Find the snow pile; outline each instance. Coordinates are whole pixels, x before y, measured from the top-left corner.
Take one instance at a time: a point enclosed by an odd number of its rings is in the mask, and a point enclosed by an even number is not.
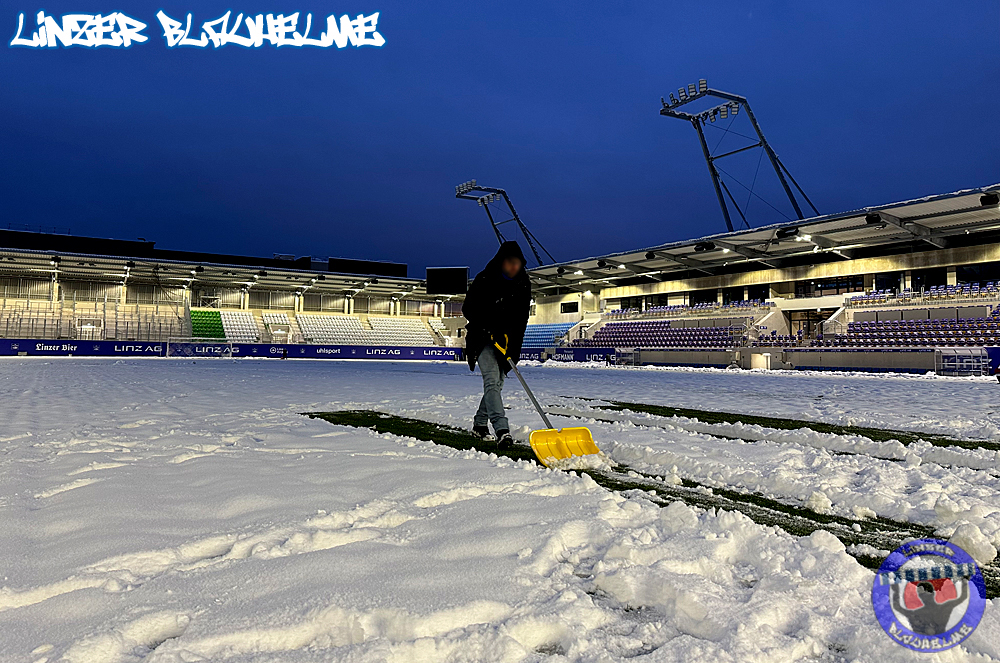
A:
[[[979,528],[969,523],[964,523],[958,527],[949,540],[964,550],[981,565],[988,565],[997,558],[997,549],[983,534]]]

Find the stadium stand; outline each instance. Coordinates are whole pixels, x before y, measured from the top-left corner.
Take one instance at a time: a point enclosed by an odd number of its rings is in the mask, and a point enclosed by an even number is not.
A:
[[[751,343],[751,347],[794,347],[802,344],[804,335],[800,332],[794,335],[783,335],[775,333],[771,334],[759,336],[757,340]]]
[[[742,346],[745,341],[745,327],[737,325],[697,327],[672,327],[671,321],[650,321],[607,322],[590,338],[573,340],[573,345],[579,347],[650,348],[680,348],[723,349]]]
[[[297,324],[295,320],[289,318],[288,314],[283,312],[270,312],[264,311],[262,314],[262,321],[270,341],[281,343],[295,342],[297,340],[301,340],[302,336]]]
[[[262,319],[266,325],[274,324],[286,325],[291,326],[291,320],[285,312],[262,312]]]
[[[318,315],[298,314],[297,319],[303,335],[308,342],[319,343],[366,345],[416,346],[434,346],[438,344],[420,319],[399,317],[370,317],[366,320],[370,328],[366,328],[360,319],[352,316],[340,315]]]
[[[200,338],[211,338],[226,339],[226,331],[219,311],[211,310],[190,310],[191,322],[191,332],[193,337]]]
[[[5,300],[0,308],[0,334],[6,338],[31,338],[54,339],[68,336],[65,332],[68,321],[64,319],[62,306],[49,302],[12,301]]]
[[[307,342],[316,343],[343,344],[364,344],[368,342],[366,331],[357,317],[342,315],[315,315],[299,314],[296,318],[304,338]]]
[[[138,306],[115,306],[115,316],[111,327],[105,326],[105,334],[104,338],[118,340],[134,340],[157,341],[189,335],[187,320],[182,314],[168,308]]]
[[[83,304],[66,304],[62,302],[10,300],[0,300],[0,338],[13,338],[100,340],[141,340],[156,341],[169,338],[188,335],[186,319],[172,308],[99,302]]]
[[[399,346],[433,346],[437,344],[430,332],[420,319],[399,317],[369,317],[368,321],[372,328],[370,337],[372,343]]]
[[[604,312],[603,317],[612,320],[665,317],[694,316],[716,313],[733,314],[751,314],[764,312],[774,305],[773,302],[760,300],[746,300],[744,301],[734,301],[726,304],[710,303],[703,303],[692,305],[661,305],[648,307],[645,311],[638,308],[612,309]]]
[[[1000,305],[991,311],[989,316],[972,318],[936,318],[862,321],[848,322],[846,333],[814,340],[811,345],[815,347],[847,348],[852,347],[872,348],[985,346],[1000,344]]]
[[[842,368],[868,370],[930,370],[943,350],[961,352],[1000,345],[1000,225],[1000,184],[779,224],[783,238],[772,225],[529,269],[534,303],[523,346],[549,348],[567,344],[565,334],[577,324],[587,338],[575,339],[570,345],[634,350],[634,363],[781,368]],[[462,345],[461,297],[436,298],[418,278],[407,278],[404,266],[281,256],[266,258],[159,250],[151,243],[0,230],[0,336],[10,340],[51,339],[155,341],[193,337],[247,341],[365,345]],[[408,293],[404,303],[391,304],[401,291]]]
[[[523,342],[523,347],[551,347],[560,345],[560,342],[565,335],[577,323],[571,322],[569,323],[561,323],[529,324],[526,329]]]
[[[966,283],[958,285],[940,286],[931,286],[925,290],[917,291],[908,288],[897,292],[890,290],[875,290],[869,293],[848,298],[847,306],[857,308],[864,308],[882,306],[898,306],[904,304],[940,303],[946,301],[961,303],[985,300],[995,300],[1000,298],[1000,283],[994,282],[982,283]]]
[[[430,318],[428,322],[431,328],[437,333],[442,335],[446,335],[447,331],[447,327],[441,318]]]
[[[260,338],[260,331],[252,314],[245,311],[224,311],[220,312],[221,320],[225,331],[225,335],[228,340],[238,342],[257,342]]]

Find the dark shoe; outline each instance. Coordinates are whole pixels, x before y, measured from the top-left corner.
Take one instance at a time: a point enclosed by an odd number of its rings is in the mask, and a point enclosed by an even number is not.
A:
[[[505,429],[497,431],[497,447],[501,449],[511,448],[514,444],[514,440],[509,431]]]
[[[492,442],[497,439],[491,434],[488,426],[484,426],[474,425],[473,430],[473,435],[487,442]]]

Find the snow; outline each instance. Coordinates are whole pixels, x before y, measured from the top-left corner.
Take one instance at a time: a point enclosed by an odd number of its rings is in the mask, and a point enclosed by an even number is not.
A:
[[[997,556],[997,549],[984,535],[978,527],[970,523],[965,523],[958,527],[950,538],[950,542],[954,543],[965,551],[981,565],[986,565],[994,561]]]
[[[796,661],[909,661],[913,653],[891,642],[873,619],[869,596],[873,576],[827,531],[799,538],[730,511],[655,504],[639,491],[611,494],[586,475],[303,418],[304,412],[358,407],[467,427],[482,382],[462,364],[249,360],[122,360],[13,358],[0,363],[0,661],[99,663],[223,661]],[[523,373],[559,426],[588,424],[609,460],[663,476],[750,491],[852,517],[883,516],[930,525],[988,557],[1000,543],[996,452],[874,442],[863,438],[594,410],[589,397],[943,433],[973,439],[1000,439],[996,382],[918,377],[526,366]],[[993,600],[979,629],[959,648],[934,656],[937,661],[1000,660],[1000,602]],[[515,436],[525,441],[537,416],[514,382],[504,391]]]

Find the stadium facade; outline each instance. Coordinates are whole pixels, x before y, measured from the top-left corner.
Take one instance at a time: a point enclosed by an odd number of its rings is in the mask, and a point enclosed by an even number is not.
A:
[[[842,368],[868,370],[934,370],[936,365],[957,363],[972,371],[986,366],[987,348],[1000,343],[1000,185],[995,185],[618,253],[548,265],[531,270],[535,299],[532,322],[566,334],[566,342],[579,347],[609,346],[635,352],[631,359],[642,363],[783,368]]]
[[[754,368],[821,368],[976,373],[990,370],[989,359],[1000,339],[1000,184],[544,266],[530,270],[534,299],[523,358],[564,360],[613,359],[622,362]],[[108,240],[0,229],[0,354],[117,354],[114,348],[146,348],[145,354],[168,354],[170,339],[228,344],[233,354],[302,357],[395,358],[458,358],[462,343],[461,297],[429,296],[423,280],[408,277],[406,264],[282,255],[265,258],[158,249],[151,241]]]
[[[157,249],[153,242],[97,239],[61,234],[0,230],[0,354],[34,354],[167,355],[172,345],[201,355],[245,355],[323,358],[435,358],[460,356],[457,330],[460,300],[428,295],[422,279],[408,278],[406,264],[349,259],[275,254],[268,258]]]

